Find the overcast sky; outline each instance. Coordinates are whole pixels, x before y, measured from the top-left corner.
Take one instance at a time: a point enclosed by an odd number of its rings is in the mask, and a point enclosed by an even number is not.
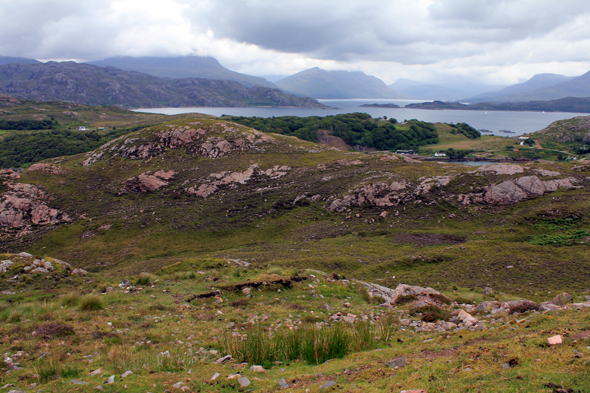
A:
[[[179,0],[0,0],[0,55],[25,57],[43,60],[96,60],[113,56],[171,56],[192,54],[213,56],[230,69],[254,75],[291,74],[316,66],[330,70],[360,70],[383,79],[388,84],[400,78],[439,82],[464,77],[491,84],[513,84],[529,78],[535,74],[549,72],[575,76],[590,71],[590,0]]]

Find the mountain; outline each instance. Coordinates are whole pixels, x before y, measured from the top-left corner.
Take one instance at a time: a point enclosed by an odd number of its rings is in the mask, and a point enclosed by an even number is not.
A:
[[[25,58],[13,57],[0,56],[0,65],[8,64],[13,63],[37,64],[38,64],[42,63],[38,61],[38,60]]]
[[[200,78],[216,80],[228,80],[236,82],[248,87],[258,86],[272,88],[277,88],[277,86],[263,78],[248,75],[232,71],[224,67],[214,57],[195,56],[173,57],[114,57],[86,63],[102,67],[110,66],[124,70],[140,72],[160,77],[177,79],[182,78]]]
[[[567,97],[572,95],[568,94],[561,96],[543,96],[534,92],[537,90],[551,87],[561,83],[571,81],[575,77],[569,77],[557,74],[546,73],[544,74],[537,74],[525,82],[507,87],[499,91],[483,93],[466,100],[468,102],[493,102],[524,101],[554,99]]]
[[[410,98],[440,100],[458,100],[465,97],[469,94],[467,92],[435,84],[431,84],[409,80],[410,79],[401,79],[388,86],[391,88]]]
[[[490,110],[503,111],[514,111],[561,112],[590,113],[590,97],[583,98],[581,97],[567,97],[561,99],[546,101],[510,102],[481,102],[470,104],[465,104],[457,102],[448,102],[438,101],[408,104],[405,108],[435,110],[471,110],[486,111]]]
[[[167,79],[133,71],[126,71],[111,67],[102,67],[72,62],[49,62],[40,64],[10,64],[0,66],[0,92],[17,98],[43,101],[55,100],[94,105],[116,106],[125,108],[154,107],[210,106],[215,107],[242,107],[259,105],[309,107],[319,108],[325,106],[312,99],[292,96],[277,89],[258,87],[247,88],[237,82],[195,78]]]
[[[403,98],[404,96],[398,92],[390,88],[381,80],[373,76],[367,75],[360,71],[351,72],[347,71],[328,71],[315,67],[290,76],[276,82],[277,86],[286,91],[293,94],[316,98],[333,99],[362,98]]]

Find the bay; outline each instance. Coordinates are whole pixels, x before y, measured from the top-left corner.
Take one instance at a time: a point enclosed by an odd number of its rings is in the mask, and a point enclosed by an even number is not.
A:
[[[317,101],[325,105],[332,107],[332,109],[318,109],[279,107],[246,107],[242,108],[222,107],[139,108],[134,110],[140,112],[165,114],[200,113],[218,116],[225,115],[254,117],[263,117],[296,116],[302,117],[315,116],[326,116],[347,113],[362,112],[367,113],[374,118],[386,116],[390,118],[394,118],[401,122],[412,119],[429,122],[460,123],[466,123],[477,129],[486,129],[492,131],[494,135],[503,136],[514,136],[541,130],[553,122],[578,116],[585,116],[589,114],[562,112],[548,112],[482,111],[450,110],[426,110],[405,108],[402,106],[415,102],[424,102],[424,100],[368,99],[321,99]],[[400,108],[382,108],[360,107],[360,105],[373,103],[393,103],[400,106]],[[500,133],[499,130],[509,130],[514,133]]]

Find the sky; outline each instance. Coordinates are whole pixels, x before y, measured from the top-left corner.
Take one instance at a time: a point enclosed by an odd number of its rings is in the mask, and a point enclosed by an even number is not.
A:
[[[196,55],[216,57],[226,68],[253,75],[289,75],[315,66],[329,70],[361,71],[376,76],[389,84],[401,78],[437,83],[467,80],[479,83],[508,85],[524,81],[538,73],[556,73],[571,76],[580,75],[590,70],[590,2],[586,0],[213,0],[0,0],[0,55],[50,60],[92,61],[114,56],[173,56]]]

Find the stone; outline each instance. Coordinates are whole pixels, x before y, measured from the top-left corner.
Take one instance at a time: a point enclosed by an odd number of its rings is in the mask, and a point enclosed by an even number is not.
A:
[[[486,193],[484,198],[487,203],[494,204],[510,204],[522,201],[528,197],[526,193],[511,180],[507,180],[499,184],[491,186]]]
[[[413,390],[403,390],[399,392],[401,393],[427,393],[427,391],[423,389],[415,389]]]
[[[242,292],[246,295],[250,295],[252,288],[250,287],[246,287],[242,289]]]
[[[557,335],[547,338],[547,342],[549,346],[562,344],[563,342],[562,336],[560,335]]]
[[[240,386],[244,388],[249,386],[251,383],[249,379],[245,377],[240,377],[239,379],[238,377],[238,382],[240,385]]]
[[[489,287],[485,287],[487,288],[484,288],[483,294],[487,296],[492,296],[494,293],[493,289]]]
[[[228,361],[232,360],[232,355],[228,354],[228,355],[222,357],[216,361],[215,362],[215,363],[220,364],[224,363]]]
[[[100,385],[96,386],[94,389],[100,390],[104,390],[104,388]]]
[[[281,388],[288,388],[289,386],[287,382],[286,382],[284,378],[281,378],[278,383]]]
[[[174,384],[173,387],[174,388],[178,389],[181,388],[182,384],[183,386],[183,382],[178,382]]]
[[[106,384],[113,384],[115,381],[115,375],[112,375],[107,379]]]
[[[320,391],[321,392],[322,392],[327,389],[336,385],[336,382],[334,381],[327,381],[321,386]]]
[[[524,299],[522,300],[514,301],[510,301],[502,303],[502,308],[506,309],[512,314],[538,310],[540,306],[536,302]]]
[[[501,164],[490,165],[486,165],[481,167],[476,171],[483,172],[495,172],[496,175],[512,175],[524,172],[524,168],[518,165],[510,165],[499,163]]]
[[[387,366],[391,368],[398,368],[406,366],[407,362],[407,360],[406,356],[401,356],[403,357],[395,358],[386,363]]]
[[[216,372],[218,373],[216,373],[212,376],[210,380],[213,381],[217,379],[220,375],[220,373]]]
[[[73,379],[69,381],[72,382],[70,383],[77,385],[87,385],[90,383],[83,381],[81,381],[77,379]]]
[[[258,373],[265,373],[266,371],[262,366],[258,365],[253,365],[250,367],[250,371]]]
[[[127,371],[121,375],[121,378],[125,378],[130,375],[134,373],[130,370],[129,370]]]
[[[88,374],[90,376],[94,376],[99,375],[103,373],[103,369],[101,368],[99,368],[93,371]]]
[[[553,304],[557,306],[563,306],[567,304],[572,299],[571,295],[565,292],[562,293],[554,297],[549,303]]]
[[[590,339],[590,330],[588,330],[583,332],[575,334],[569,337],[569,339],[574,340],[579,340],[581,339],[586,340]]]

